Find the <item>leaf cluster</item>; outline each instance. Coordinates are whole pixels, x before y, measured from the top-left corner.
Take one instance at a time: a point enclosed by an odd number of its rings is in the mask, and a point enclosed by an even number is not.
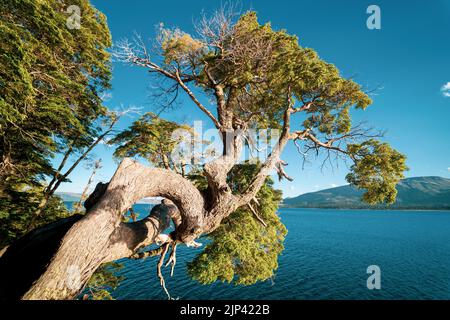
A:
[[[264,281],[273,277],[278,266],[278,258],[284,248],[283,244],[287,231],[277,214],[278,206],[282,198],[281,191],[273,189],[273,182],[269,177],[257,196],[259,204],[254,206],[260,216],[268,226],[263,225],[256,219],[248,208],[240,208],[222,221],[221,226],[208,236],[210,241],[205,248],[193,261],[188,264],[188,272],[191,277],[202,284],[208,284],[219,281],[245,285],[250,285],[260,281]],[[257,169],[258,165],[246,163],[235,167],[229,176],[233,181],[233,190],[237,192],[248,185],[251,174]]]

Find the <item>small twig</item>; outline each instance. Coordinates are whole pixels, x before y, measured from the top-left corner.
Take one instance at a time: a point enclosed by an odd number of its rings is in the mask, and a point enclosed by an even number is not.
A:
[[[162,252],[159,260],[157,266],[157,273],[159,280],[160,278],[160,283],[161,285],[168,297],[168,301],[172,299],[165,285],[165,282],[161,269],[163,265],[165,256],[169,248],[169,244],[171,243],[166,243],[160,248],[162,248]]]
[[[129,208],[130,216],[133,222],[136,222],[137,220],[137,216],[133,208],[131,207]]]
[[[161,254],[163,250],[162,246],[148,251],[142,252],[137,252],[130,256],[131,259],[136,259],[134,260],[140,259],[144,259],[150,257],[157,256],[161,255]]]
[[[169,259],[166,264],[165,267],[166,267],[171,264],[171,274],[170,272],[171,277],[173,276],[174,268],[176,264],[176,254],[177,242],[173,242],[172,245],[172,250]]]
[[[288,165],[287,163],[282,160],[280,160],[276,163],[275,168],[276,170],[280,181],[284,178],[285,178],[290,181],[293,181],[293,178],[287,175],[288,174],[284,171],[283,167]]]
[[[171,271],[171,276],[173,276],[173,273],[176,262],[176,249],[177,243],[174,241],[168,241],[164,243],[159,247],[145,252],[141,252],[133,254],[130,258],[133,259],[144,259],[148,257],[156,256],[160,256],[157,266],[157,275],[160,281],[162,287],[167,295],[169,300],[172,299],[166,287],[164,277],[161,270],[164,263],[164,260],[167,253],[170,245],[172,245],[172,249],[170,257],[165,266],[166,268],[170,264],[172,264]]]
[[[247,205],[250,209],[257,220],[265,227],[267,227],[267,225],[263,219],[261,218],[257,212],[249,202]]]

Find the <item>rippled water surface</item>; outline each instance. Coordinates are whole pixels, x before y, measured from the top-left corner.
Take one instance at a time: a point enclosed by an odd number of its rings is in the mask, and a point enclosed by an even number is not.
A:
[[[450,299],[450,212],[343,210],[299,209],[280,209],[280,215],[289,232],[285,242],[285,250],[279,259],[279,268],[274,279],[248,287],[219,283],[206,286],[197,284],[187,276],[185,262],[191,260],[199,251],[180,246],[177,251],[178,262],[173,278],[169,274],[169,268],[165,269],[166,285],[173,297],[184,299]],[[119,272],[126,278],[112,295],[117,299],[167,299],[156,276],[156,257],[142,261],[122,260],[126,267]],[[381,290],[369,291],[366,286],[367,275],[366,270],[369,265],[378,265],[381,269]],[[142,215],[148,212],[149,206],[140,204],[135,207]]]

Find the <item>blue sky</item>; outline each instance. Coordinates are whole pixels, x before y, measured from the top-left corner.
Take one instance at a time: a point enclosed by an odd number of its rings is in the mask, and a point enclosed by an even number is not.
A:
[[[286,29],[289,33],[298,35],[301,46],[314,48],[324,60],[335,64],[344,76],[351,77],[367,88],[379,88],[373,97],[374,103],[367,110],[353,113],[355,121],[367,121],[370,125],[387,131],[385,139],[408,157],[408,177],[433,175],[450,178],[450,0],[418,1],[366,1],[284,0],[270,1],[240,1],[243,11],[250,9],[257,11],[260,22],[270,22],[275,29]],[[204,0],[188,1],[149,1],[143,0],[113,1],[92,0],[93,4],[107,16],[114,41],[132,37],[134,32],[140,33],[145,40],[155,36],[155,26],[162,22],[168,27],[178,27],[187,32],[193,33],[193,21],[199,18],[202,11],[209,12],[220,6],[223,1]],[[283,157],[289,164],[285,171],[296,180],[277,183],[277,187],[283,190],[285,196],[295,196],[299,194],[345,184],[346,166],[321,169],[321,162],[312,162],[302,169],[302,160],[292,145],[285,150]],[[130,106],[142,107],[142,112],[155,110],[150,96],[152,90],[150,79],[144,70],[114,63],[111,97],[105,104],[112,109]],[[198,120],[208,121],[185,96],[180,98],[182,107],[161,115],[168,119],[188,123]],[[112,158],[113,149],[100,145],[94,151],[95,156],[103,159],[103,166],[95,181],[109,181],[118,164]],[[71,183],[64,183],[59,191],[80,192],[86,184],[90,171],[81,166],[70,175]],[[369,30],[366,26],[367,15],[366,10],[373,3],[381,8],[381,30]],[[132,115],[121,120],[118,129],[126,128],[133,120]]]

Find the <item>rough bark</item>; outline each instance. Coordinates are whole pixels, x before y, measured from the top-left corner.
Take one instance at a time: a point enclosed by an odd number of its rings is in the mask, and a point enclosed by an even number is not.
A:
[[[44,271],[57,250],[62,239],[71,227],[83,217],[84,215],[76,214],[70,217],[62,219],[58,221],[32,231],[17,241],[8,248],[5,248],[4,256],[0,260],[0,274],[2,286],[0,288],[0,301],[7,300],[17,300],[21,298]],[[155,240],[155,236],[164,231],[169,225],[169,218],[176,219],[178,211],[175,206],[171,205],[162,204],[153,207],[148,217],[138,222],[126,223],[124,222],[120,224],[116,231],[116,238],[120,240],[112,245],[112,248],[108,257],[104,262],[113,261],[120,258],[132,255],[134,253],[134,249],[151,243]]]
[[[35,280],[44,272],[48,263],[56,251],[62,238],[73,225],[83,217],[80,215],[75,215],[68,218],[63,219],[32,231],[9,246],[0,259],[0,301],[13,300],[18,300],[30,287]]]
[[[130,256],[136,249],[153,242],[155,238],[168,225],[161,223],[162,219],[151,217],[142,222],[130,225],[126,225],[121,222],[122,214],[138,200],[145,197],[155,197],[159,196],[170,199],[179,209],[182,220],[177,233],[177,241],[188,243],[200,235],[202,231],[204,212],[203,198],[199,191],[186,179],[168,170],[148,168],[129,159],[125,159],[120,165],[117,171],[108,185],[103,195],[83,219],[74,224],[64,237],[56,254],[43,274],[23,297],[23,299],[71,299],[75,297],[91,276],[102,263]]]
[[[127,225],[121,222],[122,214],[140,199],[147,197],[163,197],[173,202],[179,210],[176,232],[172,234],[174,243],[184,243],[188,245],[195,245],[195,239],[216,229],[223,219],[240,207],[246,205],[252,200],[279,159],[282,150],[289,139],[289,122],[290,110],[286,110],[284,129],[278,145],[255,177],[248,190],[243,195],[233,195],[227,181],[227,175],[236,163],[241,153],[243,144],[242,132],[222,125],[221,129],[224,139],[224,149],[223,156],[205,165],[204,172],[207,178],[211,197],[206,201],[196,187],[188,180],[178,174],[166,169],[148,168],[130,159],[123,160],[109,184],[100,185],[85,205],[89,210],[87,215],[73,226],[64,237],[58,250],[45,271],[22,299],[72,299],[77,295],[95,271],[102,263],[133,255],[138,249],[154,242],[156,237],[167,227],[166,220],[160,217],[151,217],[143,221]]]
[[[165,220],[160,217],[151,217],[143,221],[128,225],[121,223],[122,214],[141,198],[150,197],[163,197],[172,201],[179,210],[178,224],[172,240],[190,245],[195,245],[195,239],[216,229],[222,220],[241,206],[247,205],[254,197],[278,161],[282,150],[289,139],[290,108],[285,113],[283,133],[277,146],[253,180],[248,190],[241,195],[233,195],[227,182],[227,175],[236,163],[242,151],[243,141],[241,130],[234,130],[222,124],[221,130],[224,138],[224,149],[223,156],[205,165],[204,172],[207,178],[211,196],[206,203],[201,193],[191,182],[178,174],[166,169],[148,168],[130,159],[123,160],[109,184],[99,185],[93,196],[85,202],[89,213],[71,228],[64,237],[58,250],[46,270],[23,297],[23,299],[71,299],[77,295],[98,267],[103,263],[130,256],[138,249],[154,242],[156,237],[167,227]]]
[[[8,248],[10,246],[7,246],[3,248],[0,250],[0,259],[2,257]]]
[[[221,50],[215,65],[219,72],[213,72],[201,54],[201,59],[189,61],[190,68],[181,67],[180,63],[169,63],[161,66],[151,60],[144,43],[138,42],[135,49],[127,43],[119,44],[116,56],[122,61],[146,68],[150,72],[172,81],[174,85],[166,93],[181,89],[204,114],[211,119],[221,135],[224,147],[222,157],[204,165],[204,173],[208,182],[208,189],[204,198],[191,182],[169,169],[170,165],[164,158],[165,169],[149,169],[126,158],[121,164],[109,184],[99,186],[85,204],[88,209],[87,215],[73,225],[64,237],[58,250],[45,271],[25,295],[23,299],[67,299],[75,297],[92,274],[101,263],[133,255],[137,249],[153,242],[167,225],[167,214],[159,214],[134,224],[122,224],[121,216],[140,198],[161,196],[172,201],[180,211],[175,220],[176,230],[169,238],[175,249],[178,243],[195,244],[195,239],[216,229],[223,219],[240,207],[247,205],[252,209],[251,203],[273,169],[277,169],[280,178],[289,178],[283,168],[284,163],[280,158],[282,151],[289,140],[312,140],[316,148],[320,147],[343,152],[334,145],[336,138],[322,143],[306,130],[290,134],[290,116],[295,113],[310,110],[318,97],[296,109],[290,85],[286,82],[286,105],[283,122],[283,132],[275,148],[252,179],[248,189],[238,195],[233,195],[227,180],[228,175],[238,160],[243,147],[243,141],[247,129],[254,124],[251,119],[259,112],[241,105],[240,94],[244,104],[254,105],[258,100],[251,97],[259,92],[258,83],[267,82],[265,88],[272,88],[271,76],[267,79],[263,75],[278,63],[278,41],[272,42],[272,37],[243,37],[236,43],[233,38],[234,30],[239,37],[239,28],[232,28],[231,18],[220,16],[218,34],[206,22],[203,26],[203,35],[208,39],[217,39],[211,42],[206,41],[206,46]],[[257,62],[253,80],[245,84],[230,85],[225,79],[240,72],[239,62],[250,60]],[[216,103],[215,114],[199,101],[190,87],[193,83],[208,92],[213,92]],[[69,270],[80,276],[77,283],[67,281]],[[355,99],[347,99],[331,99],[333,104],[346,103]],[[169,246],[168,241],[161,249],[162,254],[159,267]],[[229,75],[227,69],[230,61],[235,63],[235,69]],[[264,225],[263,221],[253,209],[254,216]],[[274,88],[276,93],[284,94],[284,90]],[[227,61],[222,69],[220,60]],[[248,92],[248,85],[256,87]],[[244,45],[249,40],[251,45]],[[230,37],[233,41],[228,45]],[[242,111],[245,116],[242,120]]]

